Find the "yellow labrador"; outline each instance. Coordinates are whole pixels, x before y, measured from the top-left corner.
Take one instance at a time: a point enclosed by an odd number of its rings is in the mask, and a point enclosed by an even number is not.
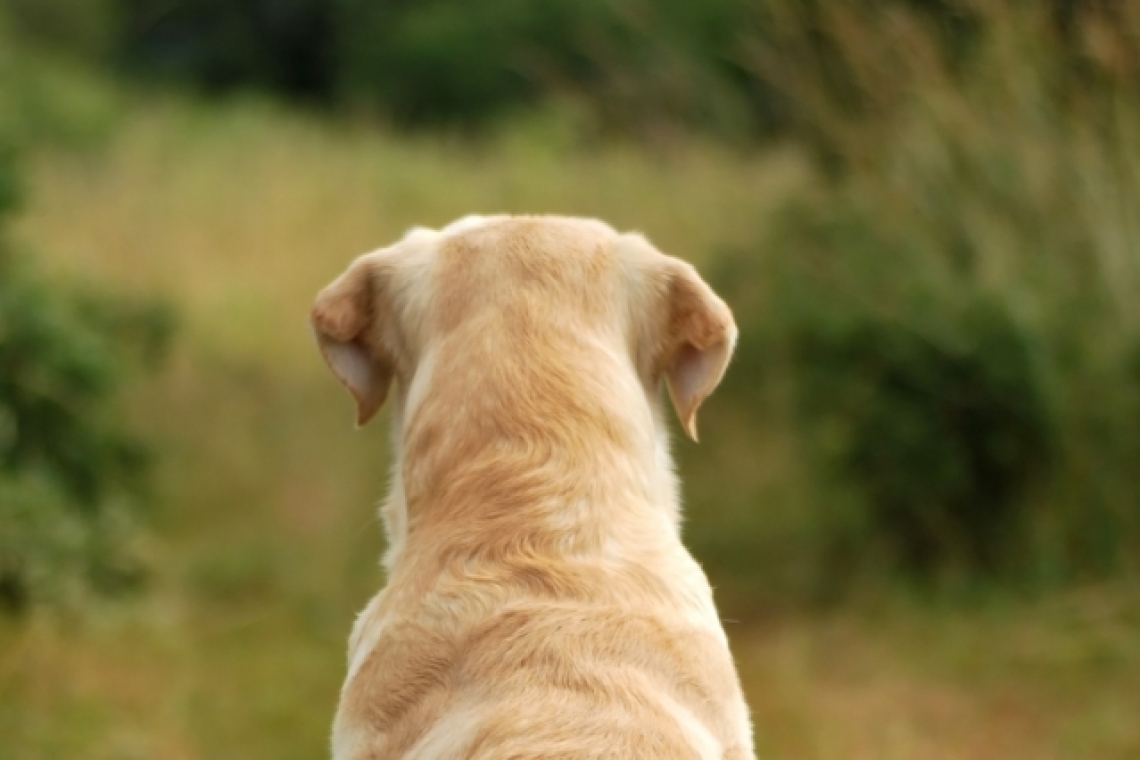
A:
[[[403,758],[689,758],[754,758],[748,712],[706,577],[680,541],[678,495],[658,389],[663,377],[685,431],[696,439],[696,409],[720,381],[737,334],[730,311],[688,264],[659,252],[639,234],[619,234],[603,223],[570,217],[469,217],[439,231],[416,229],[390,247],[362,256],[319,294],[310,317],[326,362],[356,400],[358,425],[370,420],[394,387],[392,418],[396,464],[383,514],[388,536],[387,585],[360,614],[350,638],[348,671],[333,729],[332,748],[336,760]]]

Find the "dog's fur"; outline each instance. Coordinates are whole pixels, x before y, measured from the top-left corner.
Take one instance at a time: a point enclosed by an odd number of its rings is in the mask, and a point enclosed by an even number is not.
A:
[[[394,383],[393,429],[396,466],[383,514],[389,539],[387,587],[363,610],[350,637],[348,670],[331,742],[336,760],[396,758],[748,758],[754,755],[748,713],[706,578],[680,541],[678,497],[658,390],[664,378],[684,428],[695,439],[697,408],[721,379],[737,334],[730,311],[689,265],[659,252],[639,235],[619,235],[603,223],[568,217],[468,217],[440,231],[415,229],[393,246],[361,257],[319,295],[310,316],[324,357],[356,400],[359,425],[375,415]]]

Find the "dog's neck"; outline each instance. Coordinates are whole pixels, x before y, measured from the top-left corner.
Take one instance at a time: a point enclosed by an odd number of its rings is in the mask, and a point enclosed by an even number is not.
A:
[[[620,353],[575,341],[545,355],[504,359],[501,353],[494,364],[470,350],[427,356],[409,389],[400,392],[393,420],[397,463],[385,516],[391,547],[386,561],[390,571],[407,549],[472,558],[509,550],[502,542],[524,542],[526,552],[568,554],[610,551],[622,545],[676,540],[678,533],[678,498],[660,409],[656,398]]]

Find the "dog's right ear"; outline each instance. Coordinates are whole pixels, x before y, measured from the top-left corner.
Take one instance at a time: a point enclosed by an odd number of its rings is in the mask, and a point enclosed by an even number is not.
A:
[[[730,309],[710,288],[691,265],[671,258],[669,268],[669,306],[664,361],[664,374],[667,387],[683,429],[695,442],[698,438],[696,416],[699,407],[718,385],[725,372],[737,339],[737,329]]]
[[[350,392],[356,402],[358,427],[369,421],[381,407],[387,395],[394,373],[393,361],[382,334],[381,315],[388,311],[383,301],[387,276],[381,271],[374,259],[366,255],[355,260],[345,272],[320,292],[311,311],[310,320],[321,352],[331,370]]]

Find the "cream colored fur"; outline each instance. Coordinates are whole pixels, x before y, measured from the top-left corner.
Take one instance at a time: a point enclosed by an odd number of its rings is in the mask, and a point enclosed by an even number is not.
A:
[[[392,390],[395,463],[391,491],[383,510],[388,536],[388,584],[361,613],[350,638],[348,671],[333,729],[332,752],[336,760],[460,758],[753,758],[748,713],[706,577],[680,541],[678,496],[658,388],[664,379],[686,432],[696,437],[696,410],[722,376],[737,334],[730,311],[688,264],[660,253],[639,235],[619,235],[601,222],[557,217],[468,217],[440,231],[417,229],[392,246],[358,258],[315,302],[312,321],[323,355],[356,400],[359,425],[369,421]]]

